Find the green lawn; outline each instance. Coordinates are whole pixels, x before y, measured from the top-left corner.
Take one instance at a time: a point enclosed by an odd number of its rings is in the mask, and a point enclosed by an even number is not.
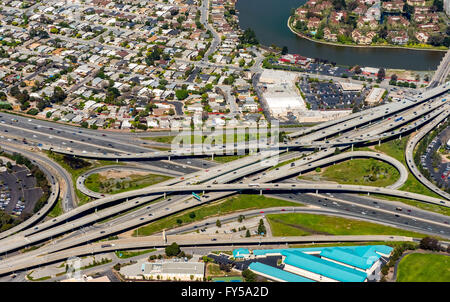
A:
[[[406,256],[399,262],[397,281],[400,282],[450,282],[450,256],[446,255],[413,253]]]
[[[158,136],[154,137],[146,137],[142,138],[145,140],[149,140],[161,143],[165,143],[170,144],[175,137],[176,136]]]
[[[211,204],[203,206],[197,209],[187,210],[172,216],[167,217],[140,228],[136,231],[135,229],[133,236],[147,236],[161,231],[164,229],[170,229],[181,225],[199,221],[212,216],[218,216],[242,210],[246,210],[264,208],[283,206],[301,206],[300,204],[274,198],[256,195],[249,195],[243,194],[230,197],[222,201],[215,202]],[[181,224],[177,223],[180,218]]]
[[[327,180],[333,181],[344,184],[353,184],[384,187],[394,184],[399,179],[400,175],[396,168],[382,161],[370,158],[371,159],[356,159],[350,160],[326,167],[322,173],[322,175]]]
[[[117,257],[121,259],[125,259],[138,256],[149,253],[157,250],[155,249],[148,249],[150,250],[138,251],[134,251],[136,252],[130,251],[116,251],[115,253]]]
[[[102,176],[98,173],[88,175],[90,176],[86,178],[85,183],[86,187],[94,192],[111,194],[115,194],[132,190],[136,190],[144,188],[167,180],[173,177],[163,175],[153,174],[141,175],[133,174],[123,178],[119,182],[117,179],[113,179]]]
[[[214,161],[218,162],[219,163],[227,163],[244,157],[248,155],[225,155],[223,156],[214,156]]]
[[[423,237],[426,235],[410,231],[395,228],[379,224],[371,223],[363,221],[323,215],[293,213],[291,214],[269,214],[267,216],[272,232],[274,236],[303,236],[316,234],[331,235],[396,235],[414,237]]]

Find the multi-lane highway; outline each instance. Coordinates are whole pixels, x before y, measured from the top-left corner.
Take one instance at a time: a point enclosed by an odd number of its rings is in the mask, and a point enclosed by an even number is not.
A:
[[[400,212],[391,201],[376,201],[372,198],[348,193],[379,194],[405,198],[446,207],[450,206],[449,198],[444,195],[442,199],[398,190],[407,180],[408,172],[402,163],[381,153],[364,151],[342,152],[363,142],[375,142],[409,133],[424,125],[418,138],[448,116],[449,109],[446,97],[449,87],[448,83],[423,92],[415,98],[391,103],[291,134],[292,141],[276,142],[269,149],[265,144],[258,146],[262,152],[221,165],[191,157],[200,155],[191,153],[177,154],[180,158],[173,160],[177,152],[155,151],[137,137],[76,129],[66,125],[55,124],[18,117],[15,122],[8,114],[0,114],[2,136],[14,138],[8,143],[22,143],[16,137],[25,137],[32,142],[39,143],[45,148],[62,153],[99,159],[141,160],[150,169],[168,172],[170,164],[176,171],[173,179],[144,189],[107,196],[95,195],[100,198],[82,206],[74,208],[60,216],[32,227],[2,236],[0,253],[11,252],[27,246],[49,241],[53,242],[24,255],[19,255],[0,262],[0,267],[8,271],[34,266],[38,261],[36,256],[49,257],[79,248],[76,253],[82,253],[86,251],[84,246],[90,242],[129,230],[186,209],[199,206],[235,193],[244,192],[287,196],[294,201],[300,196],[302,202],[314,206],[316,213],[331,214],[398,226],[406,229],[449,237],[448,223],[445,216],[417,209]],[[301,182],[296,181],[278,182],[314,169],[357,157],[376,158],[392,165],[398,170],[400,176],[396,183],[387,188],[329,183]],[[203,150],[202,155],[218,154],[225,149],[240,146],[232,145]],[[76,182],[81,191],[93,197],[93,193],[82,189],[85,175]],[[203,195],[199,201],[189,197],[193,191]],[[414,148],[409,142],[406,157],[410,157]],[[415,176],[414,167],[407,164]],[[110,219],[108,223],[94,223]],[[335,194],[326,197],[321,194]],[[61,236],[57,241],[51,239]],[[222,243],[240,243],[227,241]],[[338,145],[341,152],[337,152]]]

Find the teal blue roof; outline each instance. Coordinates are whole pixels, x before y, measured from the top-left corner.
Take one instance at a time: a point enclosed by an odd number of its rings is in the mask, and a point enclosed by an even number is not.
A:
[[[253,254],[256,256],[263,256],[268,253],[273,253],[282,254],[283,251],[290,251],[313,252],[320,252],[325,249],[333,249],[337,248],[342,249],[352,249],[354,252],[350,252],[361,257],[368,257],[373,254],[374,255],[379,255],[374,252],[379,252],[383,254],[390,254],[393,248],[388,246],[382,245],[369,245],[365,246],[354,246],[332,247],[323,247],[301,248],[274,249],[265,249],[253,250]]]
[[[250,253],[248,249],[243,248],[239,248],[234,250],[233,251],[233,257],[236,258],[241,258],[245,256],[243,255],[249,255]]]
[[[329,248],[321,250],[320,257],[325,257],[333,260],[353,266],[364,270],[372,267],[373,263],[377,261],[380,257],[380,255],[372,255],[368,257],[362,257],[353,253],[351,249],[337,248]]]
[[[273,267],[259,262],[254,262],[249,265],[250,269],[256,272],[262,273],[269,276],[288,282],[315,282],[315,281],[308,279],[292,273]]]
[[[367,277],[366,273],[329,261],[298,251],[290,251],[286,250],[282,252],[282,255],[286,256],[284,263],[321,275],[332,279],[344,282],[363,282]]]

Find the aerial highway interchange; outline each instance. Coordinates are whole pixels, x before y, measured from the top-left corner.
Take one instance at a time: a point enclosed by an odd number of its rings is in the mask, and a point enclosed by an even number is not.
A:
[[[284,141],[273,140],[269,142],[250,141],[242,143],[210,146],[197,152],[189,146],[183,146],[180,151],[163,151],[152,149],[152,142],[140,139],[141,134],[126,135],[109,131],[89,130],[0,112],[1,149],[7,152],[22,153],[41,166],[50,181],[52,193],[44,208],[29,219],[12,229],[0,234],[0,254],[4,256],[0,263],[0,275],[65,259],[68,255],[77,256],[105,251],[96,241],[141,226],[186,209],[193,208],[242,192],[278,196],[300,203],[313,204],[315,209],[272,209],[273,213],[295,211],[320,213],[371,221],[450,239],[447,216],[403,205],[404,209],[415,209],[406,213],[398,213],[395,209],[399,203],[371,198],[371,194],[383,194],[446,207],[450,206],[449,195],[428,182],[414,164],[413,151],[419,140],[447,118],[450,107],[448,100],[449,82],[424,91],[415,98],[393,102],[288,134]],[[84,187],[84,181],[88,175],[81,175],[74,184],[62,167],[44,155],[44,151],[85,158],[114,160],[128,165],[139,162],[143,169],[171,173],[174,178],[146,188],[112,195],[97,194]],[[302,181],[292,178],[309,171],[353,158],[375,158],[391,164],[398,170],[400,177],[396,183],[387,188]],[[397,160],[382,153],[352,150],[362,144],[379,144],[383,141],[398,138],[414,132],[405,151],[407,167]],[[437,194],[439,198],[398,190],[407,180],[409,171],[427,187]],[[225,164],[218,164],[201,158],[210,156],[249,151],[258,151]],[[167,243],[149,237],[146,243],[137,239],[124,242],[122,248],[138,248],[164,245],[171,242],[170,235]],[[52,219],[43,219],[59,197],[62,198],[63,214]],[[212,245],[211,238],[191,241],[177,237],[177,242],[187,245]],[[96,200],[78,206],[74,188]],[[24,254],[13,253],[22,248],[44,243],[41,247]],[[298,239],[266,238],[272,242],[302,242]],[[240,243],[220,238],[216,245]],[[191,192],[202,193],[200,200],[192,198]],[[170,234],[180,233],[193,225],[181,229],[174,229]],[[261,244],[261,239],[246,242]],[[257,216],[257,210],[247,214]]]

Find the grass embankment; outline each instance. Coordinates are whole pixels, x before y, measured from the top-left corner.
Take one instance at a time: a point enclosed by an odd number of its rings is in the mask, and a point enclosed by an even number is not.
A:
[[[80,206],[91,201],[91,198],[85,195],[80,191],[76,187],[76,181],[79,176],[88,171],[92,169],[104,166],[111,165],[116,165],[120,164],[113,161],[109,161],[97,160],[88,161],[77,158],[66,157],[63,155],[55,153],[48,151],[47,153],[48,157],[54,160],[66,170],[71,176],[74,189],[78,199],[78,206]]]
[[[333,181],[344,184],[353,184],[384,187],[394,184],[398,180],[400,175],[396,168],[382,161],[370,158],[371,159],[356,159],[350,160],[326,167],[321,174],[326,180]]]
[[[450,256],[446,255],[413,253],[405,256],[400,262],[398,266],[398,271],[397,282],[450,282]]]
[[[227,163],[244,157],[248,155],[225,155],[223,156],[214,156],[214,161],[218,162],[219,163]]]
[[[289,248],[306,248],[323,247],[327,247],[332,246],[330,247],[339,246],[354,246],[375,245],[385,245],[393,247],[399,246],[405,243],[404,241],[374,241],[372,242],[344,242],[330,243],[326,243],[320,244],[322,243],[312,244],[293,244],[289,245]]]
[[[386,154],[398,160],[407,167],[405,159],[405,153],[406,146],[410,136],[406,136],[399,140],[393,140],[383,143],[379,146],[374,146],[377,150]],[[383,199],[398,201],[411,205],[424,210],[431,211],[450,216],[450,210],[449,208],[437,205],[420,202],[412,200],[388,196],[380,195],[376,196]],[[421,183],[409,172],[408,174],[408,178],[404,185],[399,190],[406,191],[416,193],[433,197],[440,198],[440,196],[430,190]]]
[[[26,274],[26,276],[28,280],[33,281],[42,281],[47,280],[52,278],[50,276],[46,276],[36,279],[35,279],[30,275],[35,271],[30,272],[27,276]]]
[[[267,216],[272,232],[273,236],[302,236],[318,234],[329,235],[394,235],[414,237],[425,237],[426,235],[410,231],[395,228],[388,226],[356,220],[322,215],[293,213],[291,214],[269,214]]]
[[[274,198],[256,195],[248,195],[244,194],[230,197],[224,200],[205,205],[197,209],[186,210],[173,216],[166,217],[142,227],[134,231],[133,236],[147,236],[161,231],[164,229],[168,229],[194,222],[202,220],[209,217],[222,215],[243,210],[258,209],[282,206],[300,206],[300,204]]]
[[[116,251],[115,253],[117,257],[121,259],[125,259],[138,256],[152,252],[156,251],[156,249],[149,249],[149,250],[130,252],[132,251]]]
[[[57,202],[52,209],[48,214],[47,216],[53,218],[58,216],[62,214],[63,214],[63,210],[61,202],[62,202],[61,198],[59,198]]]
[[[88,176],[85,181],[85,185],[89,190],[100,193],[116,194],[128,191],[141,189],[167,180],[173,177],[163,175],[153,174],[142,175],[134,174],[119,179],[113,178],[109,178],[98,173],[96,173]]]

